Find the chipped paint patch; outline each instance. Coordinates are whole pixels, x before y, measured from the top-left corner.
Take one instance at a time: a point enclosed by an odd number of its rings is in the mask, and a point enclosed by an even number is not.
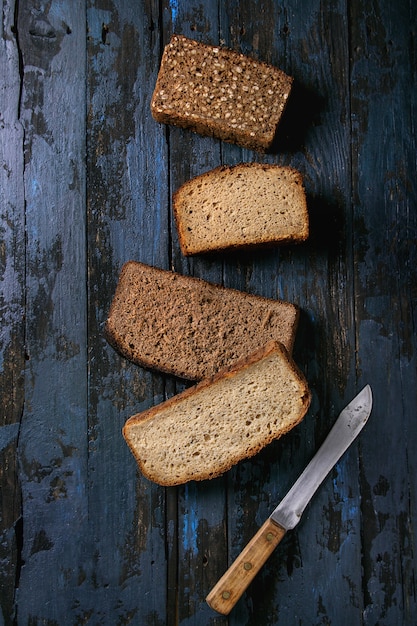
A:
[[[170,0],[169,6],[170,4],[171,18],[172,22],[174,25],[177,19],[179,4],[178,0]]]
[[[198,552],[197,538],[198,532],[199,517],[196,509],[197,505],[195,498],[195,494],[187,483],[184,488],[185,492],[184,495],[185,501],[188,505],[188,510],[185,512],[183,520],[183,541],[184,551],[194,554]]]

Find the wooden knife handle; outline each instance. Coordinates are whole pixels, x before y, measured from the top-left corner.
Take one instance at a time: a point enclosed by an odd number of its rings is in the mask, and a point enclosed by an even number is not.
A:
[[[223,615],[227,615],[231,610],[277,546],[284,536],[287,531],[269,518],[261,527],[258,531],[207,596],[206,600],[210,607]]]

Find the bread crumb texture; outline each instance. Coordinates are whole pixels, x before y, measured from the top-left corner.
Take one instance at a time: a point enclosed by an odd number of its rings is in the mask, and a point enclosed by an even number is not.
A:
[[[204,381],[167,401],[141,414],[134,416],[127,421],[124,430],[124,436],[142,471],[149,479],[162,485],[177,485],[188,481],[210,479],[222,474],[238,462],[254,455],[271,442],[288,432],[301,421],[309,408],[311,397],[305,378],[295,365],[283,347],[275,343],[239,367],[210,381]]]
[[[151,103],[152,115],[157,121],[188,128],[203,135],[211,135],[223,140],[239,144],[245,147],[263,152],[271,146],[281,117],[291,90],[293,79],[278,68],[223,47],[203,44],[180,35],[173,35],[169,44],[165,47]]]
[[[304,241],[309,237],[309,221],[305,191],[301,174],[293,168],[274,165],[254,163],[244,163],[234,166],[220,166],[188,181],[178,189],[174,196],[174,211],[182,252],[186,255],[236,248]]]
[[[299,313],[298,307],[287,302],[265,298],[212,284],[201,279],[189,277],[136,262],[130,261],[123,266],[105,328],[105,335],[110,344],[129,360],[148,368],[172,374],[185,379],[198,380],[210,376],[272,340],[280,341],[291,352],[294,342]]]

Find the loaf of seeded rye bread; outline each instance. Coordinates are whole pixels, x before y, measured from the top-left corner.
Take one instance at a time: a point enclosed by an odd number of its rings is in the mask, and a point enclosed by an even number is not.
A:
[[[200,380],[212,375],[272,340],[280,341],[288,351],[292,351],[299,315],[299,308],[291,303],[266,298],[213,284],[198,278],[189,277],[130,260],[123,266],[105,325],[105,335],[109,343],[126,358],[142,366],[174,375],[189,380]]]
[[[181,35],[173,35],[169,44],[165,47],[151,103],[151,111],[155,121],[187,128],[203,135],[214,136],[224,141],[235,143],[247,148],[263,152],[271,147],[292,87],[293,79],[277,68],[224,47],[207,45],[187,38]]]
[[[309,408],[311,396],[306,380],[282,345],[276,342],[271,342],[232,367],[205,380],[164,402],[128,419],[123,430],[123,435],[144,475],[158,484],[169,486],[185,483],[191,480],[199,481],[213,478],[222,474],[240,461],[253,456],[271,442],[288,432],[300,422]]]
[[[173,194],[173,207],[182,253],[186,255],[232,249],[305,241],[309,233],[309,220],[305,193],[301,174],[293,168],[252,162],[229,166],[220,166],[194,178],[186,182]]]

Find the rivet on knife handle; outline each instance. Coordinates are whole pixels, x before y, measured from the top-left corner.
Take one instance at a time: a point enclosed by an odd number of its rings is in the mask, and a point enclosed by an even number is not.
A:
[[[285,529],[280,526],[268,518],[237,558],[213,588],[207,597],[206,600],[210,607],[222,614],[227,615],[231,610],[282,539],[286,533]]]

